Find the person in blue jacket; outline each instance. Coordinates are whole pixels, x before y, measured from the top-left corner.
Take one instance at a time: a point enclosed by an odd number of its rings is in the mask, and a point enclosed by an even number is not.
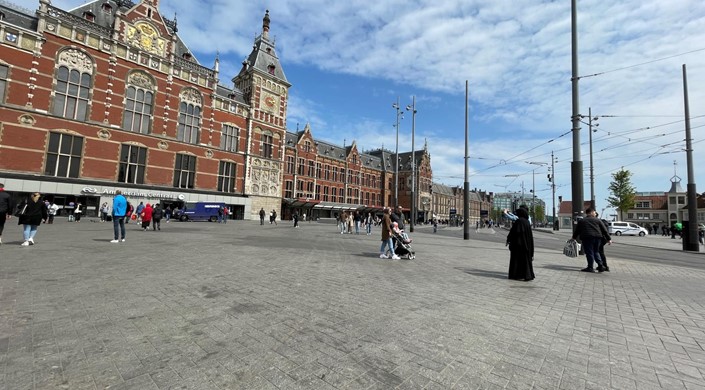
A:
[[[122,190],[116,190],[116,194],[113,200],[112,214],[114,227],[114,239],[109,242],[116,243],[121,241],[125,242],[126,231],[125,228],[125,219],[127,211],[127,200],[122,194]]]

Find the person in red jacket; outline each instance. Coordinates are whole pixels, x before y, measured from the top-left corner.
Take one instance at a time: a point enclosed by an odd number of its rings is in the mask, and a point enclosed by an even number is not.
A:
[[[144,231],[148,230],[152,219],[153,211],[151,204],[147,203],[140,214],[142,226],[143,231]]]

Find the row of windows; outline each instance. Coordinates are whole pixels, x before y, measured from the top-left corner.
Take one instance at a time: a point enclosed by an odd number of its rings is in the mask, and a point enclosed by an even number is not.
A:
[[[343,188],[315,185],[314,182],[305,182],[302,180],[297,180],[296,185],[296,191],[294,191],[294,182],[287,180],[284,184],[284,198],[311,198],[317,200],[344,203],[360,203],[371,204],[370,202],[378,205],[382,205],[382,195],[369,192],[362,191],[356,188],[347,188],[347,198]]]
[[[92,80],[92,75],[88,69],[78,70],[61,64],[56,71],[52,114],[64,118],[84,121],[88,119],[91,96]],[[127,131],[144,134],[152,133],[152,122],[155,105],[155,96],[154,91],[149,89],[151,83],[144,78],[136,77],[140,81],[141,86],[130,84],[132,79],[128,79],[126,91],[122,121],[122,129]],[[179,112],[177,128],[177,140],[188,143],[197,144],[200,139],[202,116],[202,109],[200,105],[193,102],[188,102],[181,100],[179,107]],[[235,152],[239,151],[240,129],[230,125],[223,125],[222,129],[220,149]],[[4,103],[9,71],[9,66],[0,64],[0,103]],[[273,154],[273,138],[271,134],[264,134],[260,154],[264,157],[271,158]]]
[[[304,175],[313,178],[324,179],[329,181],[346,183],[346,168],[333,166],[326,164],[316,163],[311,160],[306,160],[303,158],[298,158],[298,164],[295,164],[295,156],[286,156],[285,170],[287,174],[294,174],[295,172],[299,175]],[[376,188],[378,184],[378,180],[375,175],[367,174],[357,173],[349,169],[347,171],[347,183],[355,185],[363,185],[369,187]]]
[[[78,178],[82,155],[84,138],[80,136],[60,133],[50,133],[45,174],[50,176]],[[121,144],[118,177],[118,182],[129,184],[144,184],[145,180],[147,157],[148,152],[147,148],[134,145]],[[184,154],[177,154],[174,169],[173,186],[177,188],[188,188],[193,189],[195,186],[196,166],[197,161],[195,156]],[[234,162],[220,161],[219,165],[217,191],[233,193],[236,188],[237,166]]]

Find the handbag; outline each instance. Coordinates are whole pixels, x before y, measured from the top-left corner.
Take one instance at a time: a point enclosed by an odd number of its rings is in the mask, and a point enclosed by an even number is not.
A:
[[[19,217],[25,214],[26,212],[27,207],[27,203],[26,203],[21,207],[22,208],[18,207],[16,212],[15,213],[15,217]]]
[[[566,243],[563,249],[563,254],[568,257],[573,258],[578,257],[579,252],[581,248],[581,246],[577,241],[573,239],[569,239]]]

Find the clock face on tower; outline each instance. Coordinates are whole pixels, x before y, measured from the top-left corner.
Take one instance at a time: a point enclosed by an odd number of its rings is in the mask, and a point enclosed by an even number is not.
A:
[[[278,114],[279,112],[279,96],[273,94],[268,92],[262,91],[261,95],[260,104],[261,109],[268,112]]]

